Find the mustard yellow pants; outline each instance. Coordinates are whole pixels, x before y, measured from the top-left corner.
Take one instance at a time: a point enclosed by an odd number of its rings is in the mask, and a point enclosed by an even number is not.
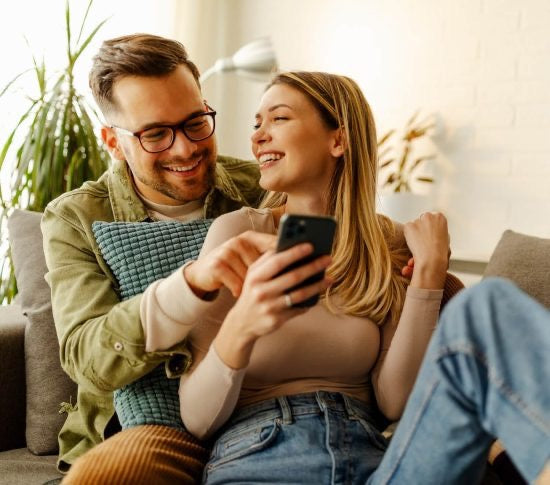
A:
[[[123,485],[189,484],[200,483],[203,469],[209,455],[209,449],[192,435],[170,427],[154,425],[144,425],[122,431],[109,438],[75,461],[69,472],[62,481],[62,485],[99,485],[104,484]]]

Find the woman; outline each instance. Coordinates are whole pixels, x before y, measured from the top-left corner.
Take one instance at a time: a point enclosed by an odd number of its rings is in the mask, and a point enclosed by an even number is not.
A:
[[[261,166],[261,186],[270,191],[263,210],[245,209],[218,218],[211,227],[198,261],[184,266],[184,278],[178,294],[164,294],[169,285],[153,285],[144,296],[142,314],[163,315],[162,303],[184,298],[187,316],[167,335],[159,336],[147,331],[148,350],[173,344],[187,335],[194,359],[193,368],[180,383],[181,414],[186,427],[199,438],[209,438],[223,426],[204,476],[208,483],[225,483],[239,479],[322,483],[330,476],[363,482],[377,466],[387,445],[379,431],[383,420],[376,413],[377,406],[389,420],[401,416],[438,315],[448,263],[449,239],[445,217],[430,212],[401,228],[375,213],[377,158],[376,134],[370,108],[356,83],[342,76],[303,72],[278,75],[262,97],[252,141],[253,151]],[[307,243],[275,255],[273,250],[278,222],[284,213],[333,215],[339,222],[332,257],[323,257],[279,277],[280,270],[311,252]],[[326,268],[326,280],[288,293],[289,287]],[[322,302],[309,310],[297,309],[288,304],[300,302],[322,291]],[[408,288],[399,270],[413,253],[415,270]]]

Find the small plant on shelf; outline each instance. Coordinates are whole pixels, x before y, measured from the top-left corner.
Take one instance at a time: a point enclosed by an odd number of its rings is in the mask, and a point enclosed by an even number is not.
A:
[[[429,155],[413,157],[413,144],[423,137],[429,137],[429,131],[434,128],[434,124],[429,119],[417,120],[419,112],[416,112],[407,122],[402,138],[398,138],[398,145],[389,145],[396,137],[396,130],[392,129],[383,135],[378,142],[379,156],[379,166],[383,180],[381,186],[395,193],[412,192],[412,182],[433,183],[434,179],[428,176],[416,174],[427,160],[433,159],[435,155]]]

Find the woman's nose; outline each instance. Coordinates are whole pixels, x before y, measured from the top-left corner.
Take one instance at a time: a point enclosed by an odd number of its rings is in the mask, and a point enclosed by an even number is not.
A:
[[[268,140],[269,140],[270,136],[269,131],[265,128],[261,126],[253,132],[251,136],[251,141],[256,144],[260,144]]]

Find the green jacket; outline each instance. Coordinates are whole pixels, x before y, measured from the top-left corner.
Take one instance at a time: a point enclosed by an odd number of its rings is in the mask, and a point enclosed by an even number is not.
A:
[[[75,459],[103,440],[105,429],[114,412],[112,392],[139,378],[164,361],[169,375],[177,376],[186,369],[180,362],[188,362],[189,354],[183,342],[164,352],[145,352],[144,336],[140,319],[140,294],[126,301],[120,301],[116,280],[101,255],[91,228],[93,221],[116,221],[139,222],[149,219],[146,209],[136,194],[125,162],[113,162],[112,167],[95,182],[86,182],[80,188],[62,195],[47,205],[42,221],[46,261],[49,271],[46,277],[51,287],[53,312],[59,342],[62,367],[78,385],[77,402],[63,407],[69,414],[59,436],[60,452],[57,468],[66,472]],[[263,191],[258,187],[259,172],[257,164],[219,156],[216,168],[214,186],[205,199],[204,218],[211,218],[247,205],[256,206]]]

